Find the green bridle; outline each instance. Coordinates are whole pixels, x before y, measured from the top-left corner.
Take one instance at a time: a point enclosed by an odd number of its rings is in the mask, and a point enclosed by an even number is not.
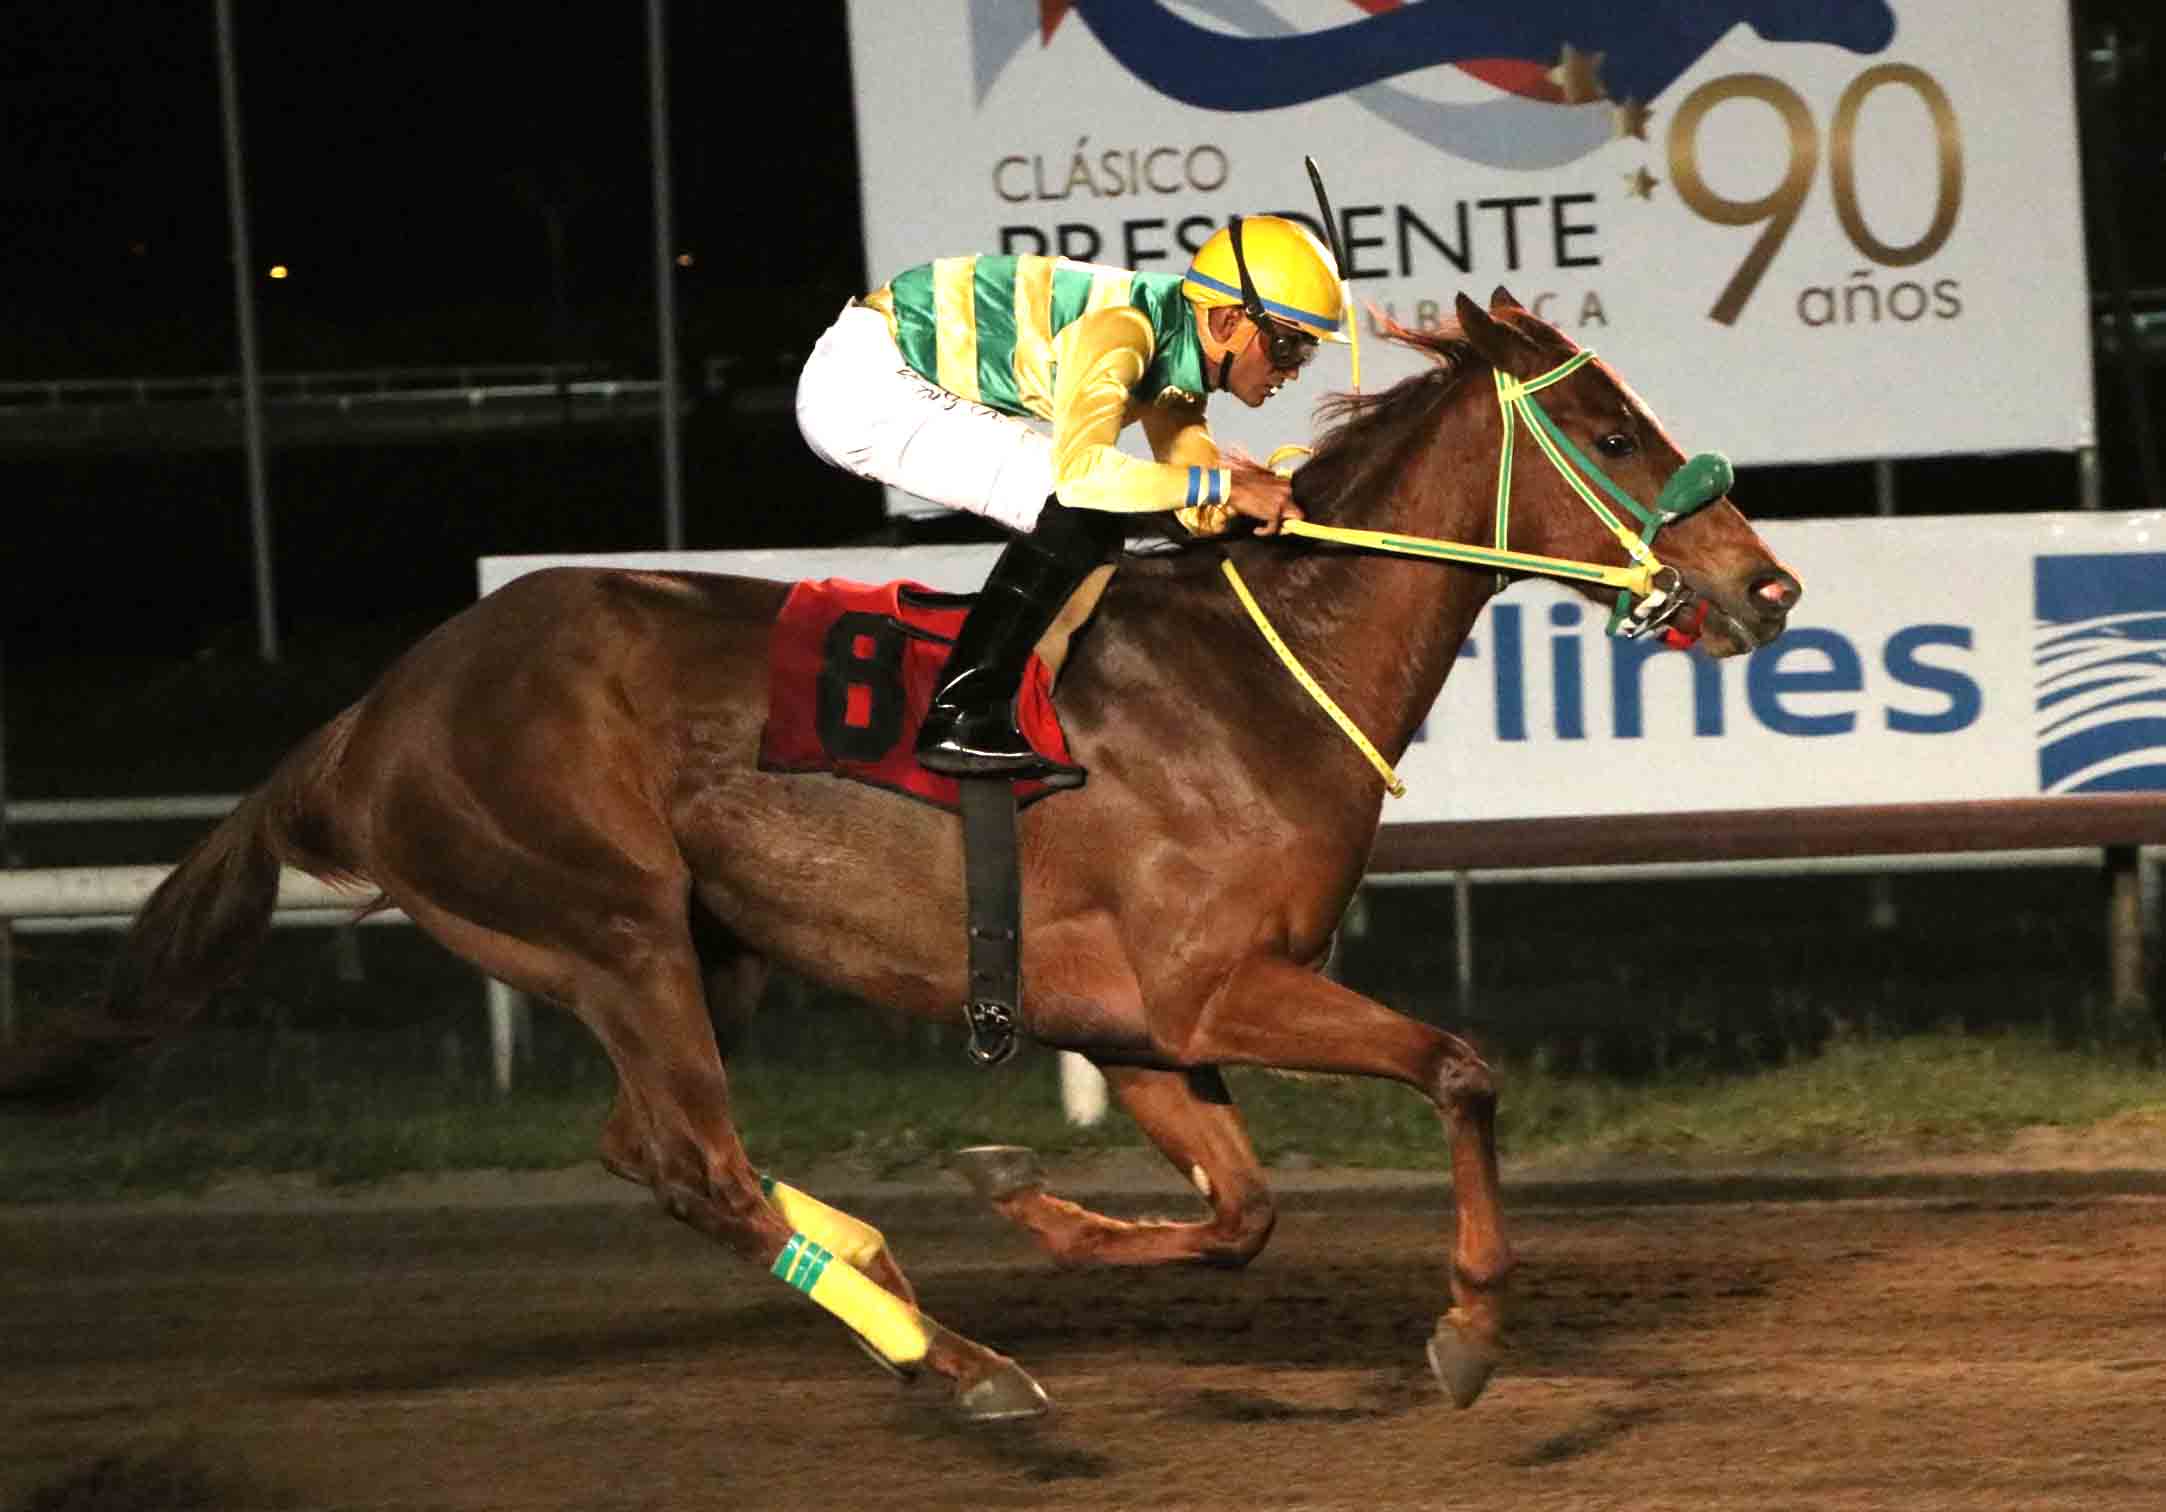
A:
[[[1658,560],[1651,545],[1662,526],[1691,515],[1728,493],[1735,477],[1730,462],[1718,452],[1690,457],[1665,483],[1652,510],[1625,493],[1558,428],[1532,394],[1561,380],[1594,358],[1592,350],[1581,350],[1561,365],[1523,382],[1498,370],[1493,374],[1504,423],[1496,493],[1496,543],[1494,547],[1292,520],[1282,521],[1279,532],[1405,555],[1430,557],[1497,569],[1499,576],[1519,571],[1618,588],[1608,630],[1627,640],[1667,627],[1692,600],[1678,572]],[[1522,424],[1562,477],[1616,537],[1631,559],[1630,566],[1607,565],[1514,551],[1507,547],[1515,432]],[[1230,559],[1222,556],[1221,569],[1255,625],[1287,669],[1377,771],[1391,797],[1406,791],[1392,766],[1301,663],[1272,626]],[[1642,527],[1636,535],[1596,492],[1596,486]]]
[[[1694,455],[1669,478],[1651,509],[1632,498],[1566,436],[1532,395],[1567,377],[1595,357],[1593,350],[1583,350],[1535,378],[1519,381],[1499,369],[1492,374],[1504,422],[1497,479],[1494,547],[1291,521],[1282,524],[1282,534],[1307,536],[1399,554],[1427,556],[1498,569],[1499,574],[1522,572],[1617,587],[1618,593],[1608,627],[1610,633],[1632,639],[1667,625],[1684,606],[1688,596],[1677,573],[1657,559],[1651,544],[1663,526],[1691,515],[1730,492],[1735,472],[1725,456],[1711,452]],[[1568,484],[1618,540],[1632,561],[1628,566],[1607,565],[1514,551],[1508,548],[1515,436],[1521,425]],[[1597,492],[1597,488],[1641,526],[1636,534]]]
[[[1561,476],[1614,535],[1634,561],[1651,570],[1647,598],[1660,591],[1654,584],[1664,569],[1650,547],[1663,525],[1688,517],[1729,492],[1735,473],[1726,456],[1711,452],[1694,455],[1667,480],[1652,510],[1630,496],[1568,438],[1531,395],[1571,375],[1596,355],[1584,349],[1553,369],[1523,383],[1496,369],[1492,374],[1504,420],[1496,498],[1496,541],[1500,548],[1508,541],[1515,431],[1522,424]],[[1608,632],[1636,638],[1676,612],[1674,607],[1663,615],[1661,603],[1647,605],[1635,616],[1633,598],[1628,587],[1621,587],[1608,624]],[[1587,483],[1588,477],[1642,527],[1635,536]]]

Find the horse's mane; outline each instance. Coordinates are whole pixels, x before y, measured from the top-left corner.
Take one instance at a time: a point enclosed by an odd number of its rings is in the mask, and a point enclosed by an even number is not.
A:
[[[1432,433],[1442,409],[1477,359],[1455,321],[1429,331],[1412,331],[1388,321],[1383,331],[1387,340],[1423,353],[1434,365],[1381,391],[1328,394],[1317,409],[1323,427],[1308,462],[1296,473],[1295,496],[1306,514],[1323,522],[1343,517],[1348,499],[1369,494],[1382,479],[1397,476],[1410,464],[1412,452]]]
[[[1320,428],[1308,461],[1294,474],[1295,496],[1306,516],[1319,522],[1345,522],[1354,502],[1370,494],[1410,465],[1412,455],[1433,430],[1448,399],[1478,360],[1455,320],[1430,330],[1413,331],[1386,319],[1381,328],[1385,339],[1429,356],[1434,365],[1379,391],[1329,393],[1315,411]],[[1215,562],[1218,538],[1189,538],[1175,525],[1167,526],[1172,539],[1140,553],[1146,563],[1204,556]],[[1319,549],[1316,542],[1289,539],[1271,543],[1274,552],[1305,553]]]

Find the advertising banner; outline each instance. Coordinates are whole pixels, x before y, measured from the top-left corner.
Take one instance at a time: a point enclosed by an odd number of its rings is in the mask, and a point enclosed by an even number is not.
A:
[[[2166,516],[2149,513],[2054,514],[1766,523],[1762,533],[1806,585],[1785,637],[1748,656],[1722,661],[1606,637],[1602,610],[1547,582],[1522,582],[1486,607],[1427,723],[1397,767],[1410,792],[1385,804],[1385,823],[2015,798],[2067,792],[2166,791]],[[488,558],[480,566],[484,593],[523,572],[562,561],[727,572],[780,579],[835,576],[874,582],[903,577],[952,592],[976,589],[998,548],[968,547],[669,553],[577,558]],[[1257,678],[1286,676],[1259,635],[1255,644]]]
[[[2069,17],[2064,0],[1462,0],[851,0],[850,18],[868,261],[874,283],[939,255],[1044,252],[1143,270],[1176,271],[1229,212],[1294,214],[1322,229],[1301,157],[1317,157],[1331,193],[1361,320],[1363,387],[1380,387],[1424,360],[1379,340],[1379,315],[1413,328],[1436,326],[1461,290],[1484,302],[1498,285],[1608,359],[1651,399],[1681,444],[1756,464],[2085,447],[2094,434]],[[1300,384],[1259,413],[1220,397],[1213,429],[1258,454],[1309,434],[1309,405],[1350,378],[1345,348],[1327,348]]]

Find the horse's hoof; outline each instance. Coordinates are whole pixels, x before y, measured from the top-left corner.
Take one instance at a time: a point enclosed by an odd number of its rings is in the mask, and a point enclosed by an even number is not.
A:
[[[991,1203],[1002,1202],[1030,1188],[1043,1186],[1043,1179],[1033,1150],[1027,1147],[1008,1145],[982,1145],[954,1151],[954,1164],[979,1197]]]
[[[991,1374],[957,1394],[957,1410],[965,1421],[976,1423],[1011,1421],[1041,1416],[1050,1411],[1050,1401],[1043,1389],[1013,1361],[1003,1361]]]
[[[1427,1346],[1427,1358],[1433,1374],[1458,1409],[1468,1408],[1480,1397],[1498,1361],[1498,1351],[1493,1341],[1479,1338],[1454,1324],[1448,1318],[1440,1318]]]

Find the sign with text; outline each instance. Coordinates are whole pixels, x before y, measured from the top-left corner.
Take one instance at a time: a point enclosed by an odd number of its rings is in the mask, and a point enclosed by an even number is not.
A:
[[[1918,0],[1184,0],[962,0],[928,6],[852,0],[850,13],[867,251],[874,281],[942,254],[1041,252],[1173,272],[1231,211],[1292,213],[1321,228],[1300,158],[1314,153],[1326,173],[1357,302],[1410,328],[1436,326],[1461,290],[1483,301],[1498,284],[1611,362],[1652,400],[1685,450],[1722,449],[1744,464],[2084,447],[2094,433],[2069,17],[2059,0]],[[1307,433],[1305,406],[1284,399],[1259,414],[1219,399],[1213,429],[1257,454]],[[1373,314],[1361,322],[1363,386],[1380,387],[1426,360],[1383,343]],[[1294,396],[1348,385],[1345,349],[1327,348]]]
[[[1722,661],[1605,636],[1605,610],[1548,582],[1523,582],[1486,607],[1424,728],[1398,765],[1409,796],[1384,804],[1385,822],[1506,818],[2010,798],[2055,792],[2166,791],[2166,516],[2149,513],[2062,514],[1765,523],[1762,533],[1807,589],[1785,637],[1751,655]],[[577,558],[486,558],[480,568],[485,593],[525,571],[562,562],[731,572],[762,577],[910,578],[942,590],[971,591],[981,582],[998,548],[968,547],[669,553]],[[1285,677],[1260,635],[1255,639],[1256,678]]]

